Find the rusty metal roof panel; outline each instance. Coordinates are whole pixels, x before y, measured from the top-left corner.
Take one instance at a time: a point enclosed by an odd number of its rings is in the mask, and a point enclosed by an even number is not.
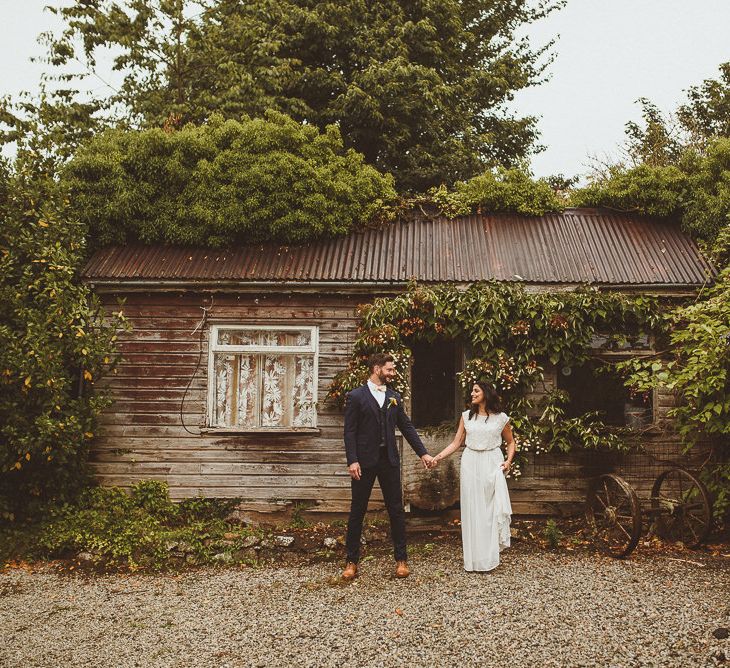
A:
[[[697,286],[717,273],[700,254],[694,242],[674,225],[633,215],[589,209],[569,209],[563,212],[536,217],[513,215],[476,215],[453,219],[420,217],[334,239],[299,246],[261,245],[220,250],[158,246],[108,247],[97,252],[85,267],[84,277],[91,281],[235,281],[405,282],[413,278],[423,282],[497,280],[542,283]]]

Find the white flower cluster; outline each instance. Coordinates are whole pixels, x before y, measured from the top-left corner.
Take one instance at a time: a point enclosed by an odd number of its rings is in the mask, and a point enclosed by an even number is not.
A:
[[[514,389],[523,377],[535,374],[538,370],[537,363],[533,360],[529,361],[524,367],[520,367],[514,357],[504,357],[500,356],[496,366],[489,361],[477,358],[469,361],[465,369],[457,375],[459,381],[463,388],[467,388],[482,379],[489,379],[498,391],[506,391]]]
[[[509,471],[505,475],[506,478],[510,479],[517,479],[522,476],[521,462],[516,459],[512,463]]]
[[[507,358],[500,357],[499,364],[495,379],[498,386],[503,390],[507,390],[511,389],[516,385],[516,381],[518,374],[518,370],[513,357]]]
[[[536,456],[548,452],[547,448],[543,442],[539,440],[534,440],[524,437],[519,437],[515,435],[515,444],[517,452],[527,453],[532,451]]]

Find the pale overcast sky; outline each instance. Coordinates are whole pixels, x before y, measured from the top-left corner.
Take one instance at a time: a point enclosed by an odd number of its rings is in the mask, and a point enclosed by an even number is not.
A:
[[[683,90],[709,77],[717,77],[719,63],[730,61],[730,0],[568,0],[567,6],[547,19],[530,27],[528,33],[539,45],[560,34],[556,49],[557,58],[550,68],[551,79],[539,87],[519,93],[514,104],[515,113],[540,115],[541,142],[549,148],[533,159],[533,168],[537,176],[559,173],[569,176],[586,172],[589,156],[612,154],[623,138],[624,123],[638,117],[637,97],[648,97],[664,110],[673,110],[684,97]],[[29,57],[43,53],[36,40],[38,34],[49,29],[59,29],[60,23],[43,8],[50,0],[0,0],[3,20],[0,47],[1,78],[0,95],[34,88],[42,71],[42,65],[29,62]]]

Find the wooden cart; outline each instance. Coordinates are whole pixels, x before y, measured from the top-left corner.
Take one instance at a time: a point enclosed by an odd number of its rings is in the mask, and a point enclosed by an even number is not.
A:
[[[707,539],[712,523],[712,506],[708,490],[695,474],[679,466],[671,466],[658,475],[653,485],[650,496],[643,507],[634,489],[626,480],[616,473],[603,473],[592,480],[587,495],[585,512],[589,530],[604,550],[613,557],[621,558],[629,555],[637,545],[641,534],[644,516],[648,516],[650,529],[665,540],[680,541],[689,548],[696,548]]]

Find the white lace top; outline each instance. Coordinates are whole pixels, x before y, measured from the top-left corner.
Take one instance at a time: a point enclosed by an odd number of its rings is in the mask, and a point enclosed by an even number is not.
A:
[[[491,414],[484,416],[476,414],[470,421],[469,416],[469,409],[462,413],[466,434],[466,447],[472,450],[482,451],[487,450],[492,450],[500,447],[502,443],[502,438],[501,433],[510,418],[505,413]]]

